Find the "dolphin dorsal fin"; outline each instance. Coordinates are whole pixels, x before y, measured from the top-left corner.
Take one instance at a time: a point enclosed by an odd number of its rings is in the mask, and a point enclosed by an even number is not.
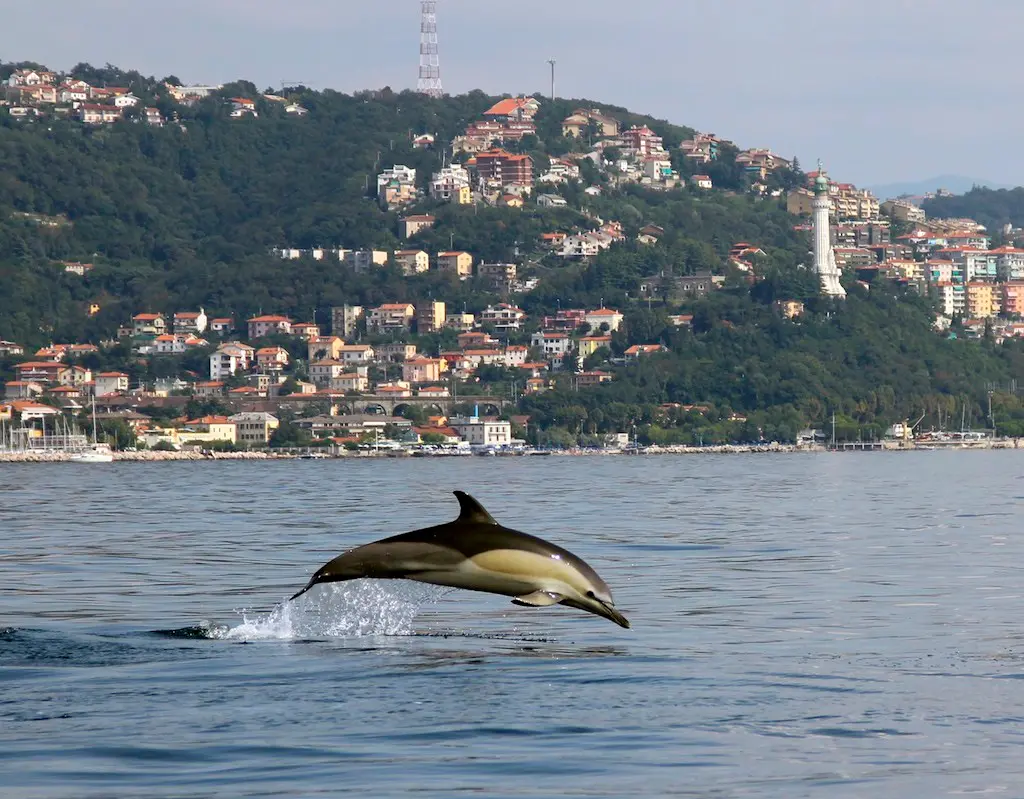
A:
[[[478,501],[463,491],[457,490],[453,492],[460,504],[460,513],[458,521],[485,524],[498,525],[497,521],[490,515]]]

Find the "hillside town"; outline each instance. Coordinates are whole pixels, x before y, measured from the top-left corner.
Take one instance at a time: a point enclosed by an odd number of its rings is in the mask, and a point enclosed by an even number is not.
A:
[[[478,282],[494,300],[473,314],[446,299],[332,307],[329,318],[294,319],[273,309],[240,319],[233,308],[138,308],[110,340],[95,343],[66,341],[28,350],[20,342],[0,341],[0,357],[12,358],[15,378],[6,382],[0,414],[6,446],[43,446],[56,416],[96,409],[102,420],[124,422],[138,447],[261,447],[298,442],[337,451],[409,445],[500,450],[525,446],[531,419],[516,412],[516,399],[564,385],[581,392],[615,380],[620,367],[666,351],[664,344],[638,338],[623,325],[626,308],[561,307],[553,314],[529,316],[518,303],[539,285],[536,264],[587,261],[628,241],[623,223],[588,211],[588,200],[630,184],[658,191],[719,192],[707,170],[727,147],[736,150],[735,165],[749,177],[751,194],[785,204],[796,230],[810,232],[816,194],[827,190],[829,240],[838,270],[866,290],[885,280],[936,300],[935,335],[947,335],[955,319],[963,335],[1024,336],[1024,250],[1008,243],[993,247],[991,234],[971,219],[930,219],[910,198],[881,202],[868,191],[833,179],[822,169],[803,175],[794,162],[763,148],[743,149],[709,132],[668,144],[647,125],[625,125],[607,110],[580,107],[561,121],[561,135],[586,146],[539,162],[519,145],[537,134],[536,117],[544,102],[536,97],[507,97],[497,102],[450,142],[426,132],[410,132],[411,148],[445,151],[443,167],[427,175],[395,162],[376,174],[376,199],[381,208],[398,212],[398,248],[356,248],[335,241],[304,248],[283,240],[271,255],[364,274],[388,267],[407,277],[433,272]],[[47,116],[64,117],[91,126],[136,122],[157,126],[178,122],[171,107],[216,97],[222,86],[161,85],[163,111],[145,104],[127,87],[96,86],[50,72],[19,68],[6,81],[3,104],[10,117],[28,124]],[[571,230],[559,224],[524,246],[517,262],[488,262],[471,250],[428,251],[421,243],[438,218],[417,206],[423,202],[522,209],[577,208],[587,222]],[[765,250],[760,242],[736,241],[720,271],[660,272],[642,279],[636,303],[667,303],[672,324],[685,329],[693,321],[686,304],[721,289],[729,280],[756,284]],[[232,120],[258,116],[268,102],[299,120],[311,112],[285,95],[266,94],[222,99]],[[130,364],[153,358],[177,359],[174,374],[147,383],[132,378]],[[65,273],[87,282],[96,264],[71,259],[59,263]],[[641,246],[656,247],[667,230],[648,223],[634,237]],[[779,316],[798,322],[805,306],[795,298],[775,301]],[[91,369],[105,351],[129,353],[119,369]],[[771,176],[785,172],[801,175],[806,184],[784,189]],[[627,445],[629,430],[609,437],[609,446]],[[158,419],[139,411],[140,407],[172,409]],[[189,418],[186,408],[211,410]]]

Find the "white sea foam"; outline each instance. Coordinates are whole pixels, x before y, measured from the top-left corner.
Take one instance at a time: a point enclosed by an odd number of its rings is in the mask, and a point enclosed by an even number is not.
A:
[[[266,614],[255,614],[248,610],[239,610],[243,622],[233,627],[210,627],[210,637],[238,641],[281,640],[378,635],[402,635],[411,633],[413,619],[424,605],[436,601],[449,590],[425,584],[403,581],[357,580],[319,586],[296,600],[282,603]]]

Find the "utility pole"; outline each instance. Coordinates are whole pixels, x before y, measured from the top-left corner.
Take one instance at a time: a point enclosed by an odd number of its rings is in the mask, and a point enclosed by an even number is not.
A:
[[[550,71],[551,75],[550,80],[550,98],[553,103],[555,99],[555,85],[556,87],[555,77],[556,59],[550,59],[546,62],[550,65]]]

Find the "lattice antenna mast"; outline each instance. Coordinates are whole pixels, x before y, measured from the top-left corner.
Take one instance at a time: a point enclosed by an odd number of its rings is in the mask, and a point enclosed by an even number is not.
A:
[[[443,93],[440,70],[436,15],[437,0],[421,0],[422,11],[421,24],[420,57],[419,77],[417,91],[431,97],[441,97]]]

